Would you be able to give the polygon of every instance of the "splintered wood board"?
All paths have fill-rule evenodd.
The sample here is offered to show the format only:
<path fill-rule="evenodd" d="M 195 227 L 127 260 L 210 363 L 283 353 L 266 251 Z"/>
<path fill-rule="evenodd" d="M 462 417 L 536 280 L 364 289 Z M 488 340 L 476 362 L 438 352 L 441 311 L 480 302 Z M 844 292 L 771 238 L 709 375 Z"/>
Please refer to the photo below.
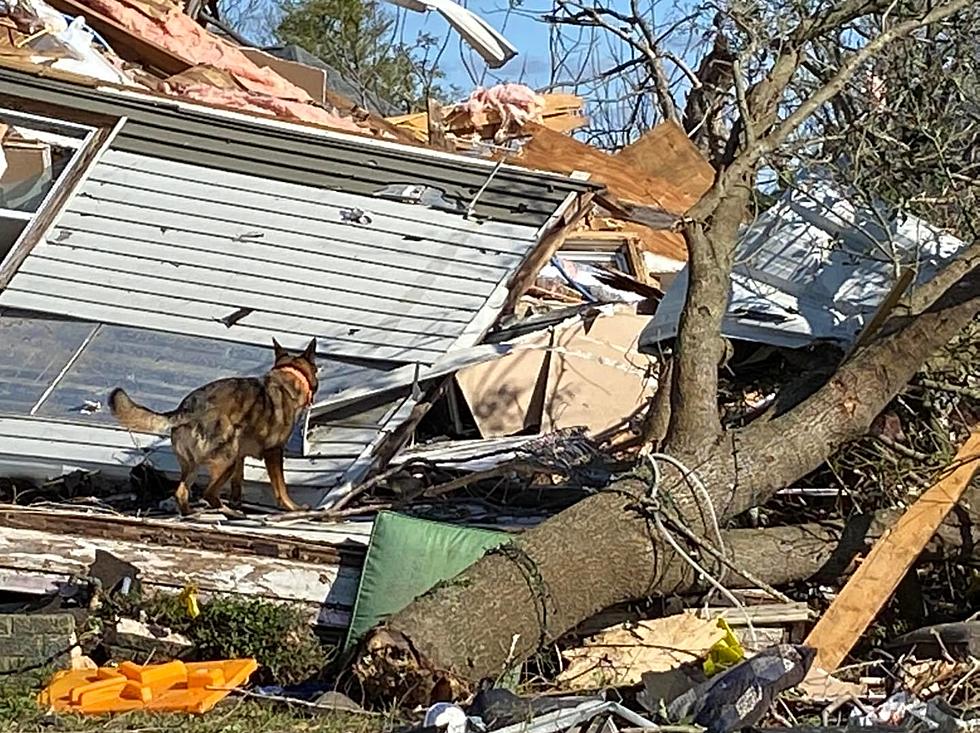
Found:
<path fill-rule="evenodd" d="M 681 126 L 674 122 L 666 120 L 647 132 L 637 140 L 619 151 L 614 157 L 642 171 L 646 175 L 671 181 L 679 192 L 688 197 L 691 206 L 710 189 L 714 182 L 715 170 L 694 143 L 689 139 Z"/>
<path fill-rule="evenodd" d="M 818 650 L 811 669 L 832 672 L 840 665 L 891 596 L 900 582 L 962 495 L 980 466 L 980 430 L 974 430 L 940 479 L 917 499 L 898 520 L 892 529 L 880 538 L 813 629 L 804 643 Z"/>
<path fill-rule="evenodd" d="M 359 571 L 351 567 L 181 547 L 156 545 L 145 541 L 128 541 L 92 536 L 71 535 L 5 526 L 0 535 L 0 589 L 39 593 L 53 592 L 71 574 L 84 575 L 95 557 L 96 550 L 101 549 L 135 565 L 141 571 L 141 582 L 152 590 L 178 591 L 186 585 L 194 585 L 203 595 L 228 594 L 286 602 L 296 604 L 307 611 L 311 621 L 326 627 L 345 628 L 349 622 L 359 579 Z"/>

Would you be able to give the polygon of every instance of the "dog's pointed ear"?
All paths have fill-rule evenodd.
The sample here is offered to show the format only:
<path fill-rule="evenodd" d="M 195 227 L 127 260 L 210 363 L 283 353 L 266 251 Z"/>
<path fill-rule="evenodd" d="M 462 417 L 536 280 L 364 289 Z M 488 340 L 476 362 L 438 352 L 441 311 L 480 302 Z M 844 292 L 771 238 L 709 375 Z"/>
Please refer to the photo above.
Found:
<path fill-rule="evenodd" d="M 306 348 L 302 355 L 305 359 L 311 363 L 314 363 L 316 354 L 317 342 L 315 336 L 310 342 Z"/>
<path fill-rule="evenodd" d="M 275 338 L 273 338 L 274 356 L 276 361 L 288 355 L 288 353 L 278 342 Z"/>

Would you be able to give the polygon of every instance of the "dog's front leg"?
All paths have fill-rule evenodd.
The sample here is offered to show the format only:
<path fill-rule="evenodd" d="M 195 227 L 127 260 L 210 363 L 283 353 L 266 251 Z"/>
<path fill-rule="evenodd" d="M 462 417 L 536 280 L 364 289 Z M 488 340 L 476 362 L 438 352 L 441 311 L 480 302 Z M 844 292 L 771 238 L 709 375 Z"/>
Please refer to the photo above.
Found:
<path fill-rule="evenodd" d="M 282 447 L 268 450 L 263 454 L 267 471 L 277 502 L 281 508 L 287 511 L 297 511 L 302 508 L 294 503 L 288 495 L 284 476 L 283 453 Z"/>

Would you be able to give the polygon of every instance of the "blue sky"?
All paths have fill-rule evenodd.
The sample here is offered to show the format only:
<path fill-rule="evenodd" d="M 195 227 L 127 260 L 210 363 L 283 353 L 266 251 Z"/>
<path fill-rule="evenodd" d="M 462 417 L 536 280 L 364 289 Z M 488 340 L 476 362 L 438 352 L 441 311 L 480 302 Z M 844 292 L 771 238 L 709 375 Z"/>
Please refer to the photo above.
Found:
<path fill-rule="evenodd" d="M 440 57 L 440 66 L 447 76 L 447 81 L 467 92 L 477 83 L 488 85 L 500 81 L 522 82 L 539 89 L 550 82 L 552 61 L 550 52 L 549 33 L 552 27 L 540 19 L 554 8 L 553 0 L 514 0 L 514 7 L 509 7 L 508 0 L 458 0 L 501 32 L 518 49 L 518 55 L 500 69 L 492 70 L 471 50 L 437 12 L 417 13 L 389 4 L 402 23 L 401 31 L 406 42 L 415 38 L 419 32 L 429 33 L 441 40 L 449 33 L 449 42 Z M 576 77 L 585 66 L 590 75 L 636 56 L 635 52 L 609 31 L 561 26 L 567 46 L 575 49 L 566 69 L 559 75 L 562 80 Z M 703 48 L 699 44 L 700 32 L 710 21 L 712 14 L 710 10 L 696 17 L 694 24 L 686 23 L 669 33 L 662 47 L 695 68 Z M 640 7 L 655 34 L 663 32 L 675 21 L 691 12 L 693 5 L 689 0 L 641 0 Z M 624 96 L 649 93 L 653 90 L 622 87 L 587 86 L 574 90 L 588 99 L 592 106 L 607 103 L 611 106 L 624 106 Z M 682 99 L 688 86 L 687 78 L 681 69 L 669 60 L 664 63 L 678 96 Z M 601 4 L 628 15 L 631 3 L 627 0 L 601 0 Z M 587 7 L 595 0 L 568 0 Z M 635 77 L 625 83 L 638 83 Z"/>

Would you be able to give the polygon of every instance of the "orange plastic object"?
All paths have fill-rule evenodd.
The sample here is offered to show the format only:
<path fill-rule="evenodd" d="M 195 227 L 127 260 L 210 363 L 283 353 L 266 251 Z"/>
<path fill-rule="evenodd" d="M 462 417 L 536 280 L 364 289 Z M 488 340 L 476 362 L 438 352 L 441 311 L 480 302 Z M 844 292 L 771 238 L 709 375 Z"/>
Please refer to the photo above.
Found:
<path fill-rule="evenodd" d="M 236 659 L 197 663 L 172 662 L 141 666 L 131 662 L 123 662 L 117 667 L 104 667 L 93 670 L 62 671 L 55 674 L 48 686 L 38 697 L 39 705 L 63 711 L 93 714 L 120 712 L 137 709 L 152 711 L 166 711 L 202 713 L 211 709 L 233 689 L 245 683 L 258 666 L 255 659 Z"/>

